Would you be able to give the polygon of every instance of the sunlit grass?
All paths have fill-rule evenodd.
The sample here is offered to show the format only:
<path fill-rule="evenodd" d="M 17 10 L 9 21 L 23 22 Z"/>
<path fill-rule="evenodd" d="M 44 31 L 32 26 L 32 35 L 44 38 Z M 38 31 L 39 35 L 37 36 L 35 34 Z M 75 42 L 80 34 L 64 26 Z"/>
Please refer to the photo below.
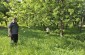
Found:
<path fill-rule="evenodd" d="M 85 35 L 83 34 L 85 33 L 80 34 L 80 35 L 79 37 L 78 35 L 74 34 L 73 35 L 67 34 L 63 37 L 59 37 L 58 35 L 53 33 L 49 34 L 46 34 L 44 31 L 31 29 L 24 27 L 20 27 L 19 36 L 19 38 L 18 45 L 14 46 L 16 45 L 12 46 L 10 44 L 10 37 L 7 36 L 7 29 L 5 28 L 0 29 L 0 55 L 84 55 L 85 53 L 85 41 L 80 41 L 83 39 L 81 38 L 80 37 L 81 35 L 81 37 Z M 78 36 L 79 38 L 78 40 L 77 36 Z"/>

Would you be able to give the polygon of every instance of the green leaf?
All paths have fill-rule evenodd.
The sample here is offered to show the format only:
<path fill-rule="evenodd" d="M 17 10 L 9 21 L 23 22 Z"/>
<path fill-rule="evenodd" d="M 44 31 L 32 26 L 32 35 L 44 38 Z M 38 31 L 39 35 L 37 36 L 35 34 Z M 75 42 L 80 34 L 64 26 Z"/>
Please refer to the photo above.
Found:
<path fill-rule="evenodd" d="M 74 12 L 74 9 L 68 9 L 68 11 L 70 14 L 71 16 Z"/>

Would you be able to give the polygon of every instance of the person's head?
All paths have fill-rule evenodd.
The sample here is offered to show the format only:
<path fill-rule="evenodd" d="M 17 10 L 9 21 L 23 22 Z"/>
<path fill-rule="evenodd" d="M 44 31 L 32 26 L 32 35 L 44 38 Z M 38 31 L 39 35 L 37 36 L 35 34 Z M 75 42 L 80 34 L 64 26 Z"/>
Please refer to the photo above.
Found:
<path fill-rule="evenodd" d="M 13 18 L 13 22 L 17 22 L 17 18 Z"/>

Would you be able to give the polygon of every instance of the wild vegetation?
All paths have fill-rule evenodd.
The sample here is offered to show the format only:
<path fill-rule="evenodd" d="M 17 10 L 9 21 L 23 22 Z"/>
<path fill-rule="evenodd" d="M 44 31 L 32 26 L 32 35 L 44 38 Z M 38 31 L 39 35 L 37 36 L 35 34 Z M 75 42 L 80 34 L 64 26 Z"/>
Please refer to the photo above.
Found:
<path fill-rule="evenodd" d="M 85 0 L 0 0 L 0 55 L 84 55 L 85 53 L 85 21 Z M 10 39 L 11 38 L 7 37 L 7 26 L 9 22 L 10 22 L 12 18 L 14 18 L 15 16 L 18 20 L 18 23 L 20 27 L 19 34 L 19 42 L 17 46 L 10 46 Z M 50 34 L 46 34 L 45 29 L 48 27 L 50 30 Z"/>
<path fill-rule="evenodd" d="M 20 27 L 19 36 L 19 41 L 17 46 L 11 46 L 10 43 L 10 37 L 7 37 L 7 29 L 5 28 L 0 29 L 1 30 L 3 31 L 0 31 L 0 55 L 84 55 L 85 53 L 85 30 L 84 33 L 81 33 L 77 34 L 79 33 L 75 31 L 76 33 L 67 34 L 63 37 L 58 36 L 60 35 L 56 35 L 56 33 L 51 32 L 50 34 L 46 34 L 46 33 L 40 30 L 34 30 L 36 29 L 32 30 L 34 29 L 29 29 L 26 27 L 22 27 L 21 29 Z"/>

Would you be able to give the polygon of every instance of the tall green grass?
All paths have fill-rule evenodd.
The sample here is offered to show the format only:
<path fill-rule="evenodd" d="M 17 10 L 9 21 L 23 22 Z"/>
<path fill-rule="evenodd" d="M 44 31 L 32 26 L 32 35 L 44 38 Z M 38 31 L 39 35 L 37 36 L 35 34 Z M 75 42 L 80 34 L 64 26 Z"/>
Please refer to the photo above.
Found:
<path fill-rule="evenodd" d="M 19 38 L 18 45 L 14 46 L 16 45 L 12 46 L 10 44 L 10 37 L 7 36 L 7 28 L 0 28 L 0 55 L 85 55 L 85 41 L 84 37 L 85 39 L 85 35 L 84 31 L 83 33 L 78 33 L 78 35 L 76 34 L 70 34 L 72 35 L 68 34 L 64 34 L 66 35 L 63 37 L 61 37 L 54 33 L 48 34 L 47 35 L 44 31 L 31 29 L 25 27 L 21 27 L 19 30 Z"/>

